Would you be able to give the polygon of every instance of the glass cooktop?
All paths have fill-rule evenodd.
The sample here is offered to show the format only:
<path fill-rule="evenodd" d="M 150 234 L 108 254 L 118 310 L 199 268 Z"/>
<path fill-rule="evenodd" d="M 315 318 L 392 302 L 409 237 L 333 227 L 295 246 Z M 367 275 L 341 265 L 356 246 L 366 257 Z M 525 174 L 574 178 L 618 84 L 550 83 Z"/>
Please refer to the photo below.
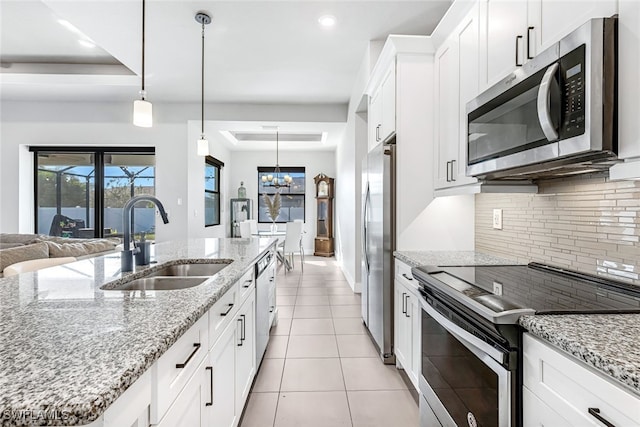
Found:
<path fill-rule="evenodd" d="M 535 310 L 539 314 L 561 313 L 628 312 L 640 312 L 640 288 L 620 282 L 551 267 L 535 263 L 527 265 L 493 266 L 431 267 L 428 276 L 447 286 L 451 290 L 475 301 L 495 313 L 527 308 Z M 429 286 L 420 280 L 424 287 Z"/>

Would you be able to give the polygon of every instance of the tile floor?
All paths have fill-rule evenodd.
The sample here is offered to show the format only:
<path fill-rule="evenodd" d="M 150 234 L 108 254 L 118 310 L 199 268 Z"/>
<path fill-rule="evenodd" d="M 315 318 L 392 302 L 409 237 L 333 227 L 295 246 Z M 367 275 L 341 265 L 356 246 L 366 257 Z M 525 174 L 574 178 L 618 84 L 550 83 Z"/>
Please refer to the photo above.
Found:
<path fill-rule="evenodd" d="M 395 367 L 382 363 L 362 324 L 360 306 L 360 295 L 353 293 L 333 258 L 307 257 L 303 275 L 297 258 L 295 270 L 286 274 L 280 269 L 277 280 L 277 301 L 279 312 L 279 324 L 272 329 L 269 345 L 256 379 L 240 427 L 418 427 L 418 408 L 405 383 Z"/>

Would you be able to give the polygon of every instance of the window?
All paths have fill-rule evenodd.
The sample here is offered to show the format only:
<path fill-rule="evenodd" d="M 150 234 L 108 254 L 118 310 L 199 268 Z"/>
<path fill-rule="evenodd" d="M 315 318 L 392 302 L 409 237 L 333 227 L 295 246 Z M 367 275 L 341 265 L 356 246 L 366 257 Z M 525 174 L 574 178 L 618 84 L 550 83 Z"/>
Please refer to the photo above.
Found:
<path fill-rule="evenodd" d="M 263 197 L 264 193 L 272 197 L 278 190 L 281 195 L 281 207 L 280 212 L 275 222 L 280 223 L 284 223 L 300 219 L 304 221 L 305 217 L 305 167 L 280 167 L 282 177 L 287 174 L 293 178 L 290 187 L 281 187 L 279 190 L 274 187 L 266 185 L 262 182 L 262 176 L 266 174 L 273 174 L 274 166 L 270 167 L 258 167 L 257 181 L 258 193 L 258 223 L 271 223 L 272 221 L 267 211 L 267 208 Z"/>
<path fill-rule="evenodd" d="M 220 225 L 220 174 L 221 168 L 225 165 L 222 162 L 208 155 L 205 159 L 205 227 L 211 226 Z"/>
<path fill-rule="evenodd" d="M 36 233 L 75 238 L 120 237 L 123 231 L 122 207 L 133 196 L 146 194 L 155 195 L 155 155 L 153 147 L 137 148 L 121 148 L 31 147 L 31 151 L 35 153 L 35 223 Z M 134 210 L 132 223 L 134 232 L 147 232 L 150 238 L 155 238 L 155 206 L 140 203 Z"/>

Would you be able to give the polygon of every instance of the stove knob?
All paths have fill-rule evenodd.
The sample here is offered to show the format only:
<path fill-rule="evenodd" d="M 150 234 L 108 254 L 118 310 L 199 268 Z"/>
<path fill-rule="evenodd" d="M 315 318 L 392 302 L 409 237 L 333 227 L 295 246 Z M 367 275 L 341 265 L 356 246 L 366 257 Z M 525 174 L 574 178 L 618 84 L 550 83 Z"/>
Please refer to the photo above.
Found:
<path fill-rule="evenodd" d="M 468 412 L 467 417 L 467 419 L 469 427 L 477 427 L 477 422 L 474 415 L 470 412 Z"/>

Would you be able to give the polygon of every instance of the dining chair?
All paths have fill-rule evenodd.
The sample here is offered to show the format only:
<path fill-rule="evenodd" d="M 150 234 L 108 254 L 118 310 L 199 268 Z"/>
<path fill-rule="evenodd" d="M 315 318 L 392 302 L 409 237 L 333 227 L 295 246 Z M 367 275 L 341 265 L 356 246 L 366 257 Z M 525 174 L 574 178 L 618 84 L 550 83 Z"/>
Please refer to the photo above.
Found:
<path fill-rule="evenodd" d="M 251 219 L 246 221 L 250 224 L 250 231 L 252 235 L 257 235 L 258 233 L 257 219 Z"/>
<path fill-rule="evenodd" d="M 248 238 L 252 237 L 251 228 L 251 226 L 248 219 L 239 223 L 240 231 L 240 237 L 243 238 Z"/>
<path fill-rule="evenodd" d="M 302 231 L 303 222 L 287 222 L 285 239 L 283 244 L 277 249 L 282 251 L 283 257 L 289 256 L 289 263 L 292 270 L 294 266 L 294 254 L 299 253 L 301 254 L 302 273 L 303 271 L 302 253 L 300 252 L 301 246 L 300 244 Z"/>
<path fill-rule="evenodd" d="M 299 243 L 301 257 L 302 271 L 303 273 L 304 261 L 304 257 L 305 257 L 303 245 L 303 235 L 305 234 L 304 225 L 304 220 L 302 219 L 295 219 L 294 222 L 298 222 L 301 223 L 300 245 Z"/>

